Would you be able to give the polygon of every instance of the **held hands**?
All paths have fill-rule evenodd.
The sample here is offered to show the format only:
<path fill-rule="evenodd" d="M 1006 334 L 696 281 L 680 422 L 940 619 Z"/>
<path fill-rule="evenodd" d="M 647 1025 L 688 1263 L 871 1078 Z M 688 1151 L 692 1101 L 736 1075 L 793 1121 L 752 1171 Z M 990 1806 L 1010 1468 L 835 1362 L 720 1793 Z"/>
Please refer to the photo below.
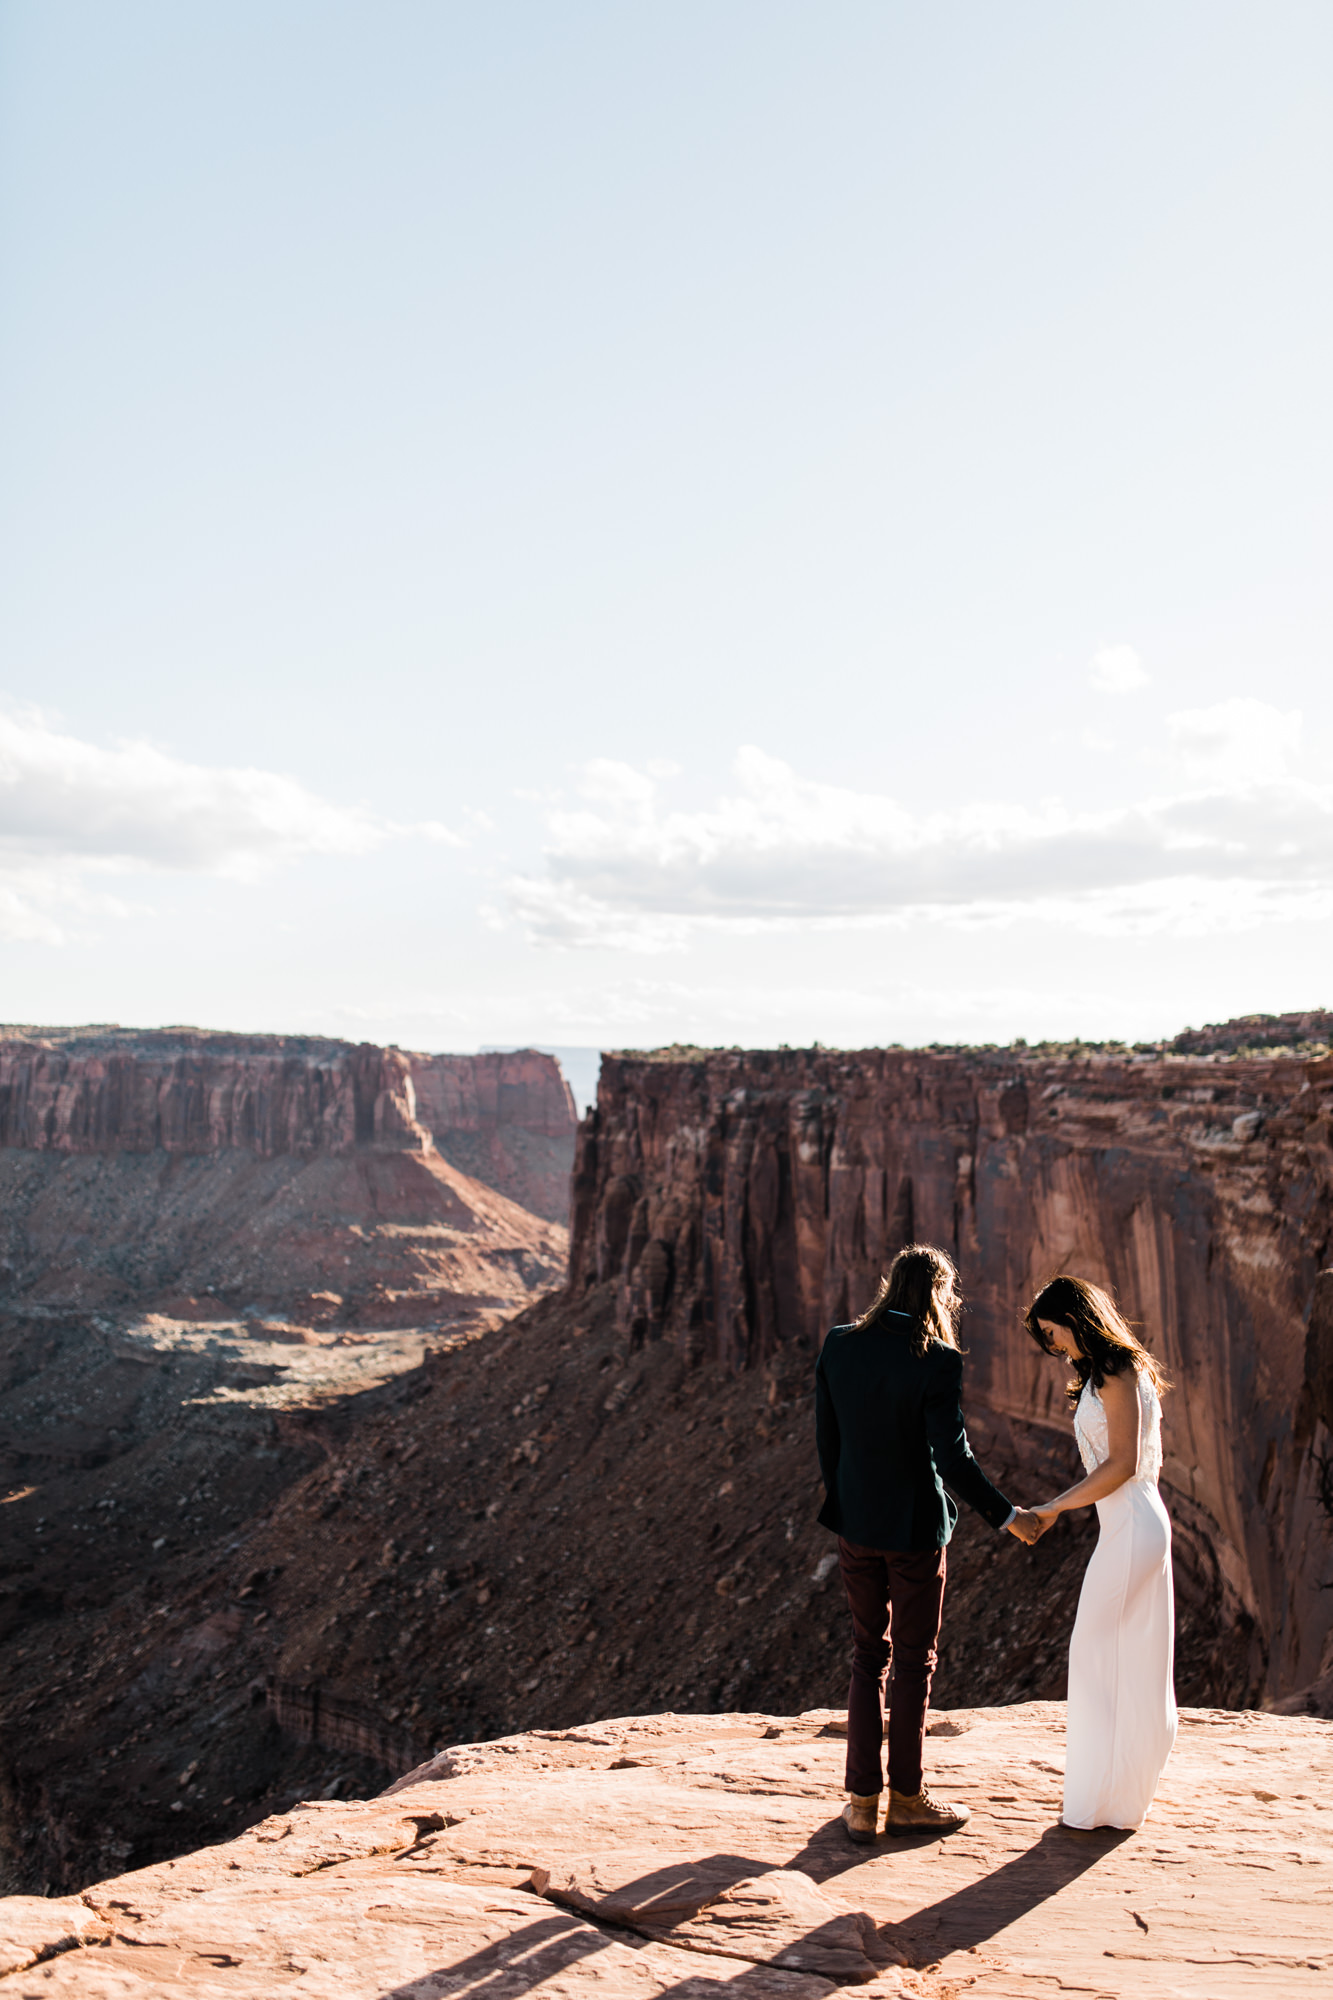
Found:
<path fill-rule="evenodd" d="M 1008 1525 L 1009 1531 L 1029 1546 L 1033 1546 L 1054 1522 L 1057 1516 L 1054 1510 L 1018 1508 L 1013 1519 Z"/>

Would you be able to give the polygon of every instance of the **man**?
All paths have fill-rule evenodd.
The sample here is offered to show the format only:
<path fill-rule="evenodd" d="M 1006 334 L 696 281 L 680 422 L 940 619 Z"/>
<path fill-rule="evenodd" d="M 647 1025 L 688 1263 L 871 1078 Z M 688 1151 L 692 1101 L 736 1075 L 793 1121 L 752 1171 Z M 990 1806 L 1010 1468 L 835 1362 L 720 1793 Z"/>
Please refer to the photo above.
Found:
<path fill-rule="evenodd" d="M 816 1439 L 826 1498 L 818 1520 L 838 1535 L 839 1560 L 853 1622 L 854 1648 L 848 1703 L 847 1804 L 842 1816 L 851 1840 L 868 1844 L 876 1838 L 883 1778 L 884 1694 L 890 1659 L 894 1667 L 888 1732 L 889 1800 L 884 1830 L 952 1832 L 968 1821 L 969 1810 L 935 1797 L 924 1784 L 922 1764 L 925 1723 L 943 1605 L 947 1545 L 958 1515 L 943 1481 L 997 1530 L 1007 1529 L 1028 1543 L 1041 1533 L 1036 1515 L 1015 1507 L 985 1476 L 968 1446 L 961 1410 L 962 1359 L 955 1332 L 961 1305 L 955 1267 L 942 1250 L 915 1244 L 897 1253 L 870 1309 L 853 1324 L 830 1331 L 816 1366 Z"/>

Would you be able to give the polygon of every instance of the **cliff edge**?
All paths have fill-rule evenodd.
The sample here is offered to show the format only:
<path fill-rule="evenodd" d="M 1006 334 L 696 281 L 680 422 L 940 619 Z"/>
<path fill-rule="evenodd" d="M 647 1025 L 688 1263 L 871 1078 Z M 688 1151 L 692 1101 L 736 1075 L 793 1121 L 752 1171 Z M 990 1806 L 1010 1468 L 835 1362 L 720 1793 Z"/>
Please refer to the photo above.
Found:
<path fill-rule="evenodd" d="M 921 1835 L 853 1850 L 838 1824 L 843 1750 L 836 1713 L 639 1716 L 452 1748 L 371 1802 L 311 1802 L 263 1821 L 233 1841 L 93 1885 L 76 1898 L 0 1900 L 0 1994 L 19 2000 L 249 2000 L 431 2000 L 431 1996 L 549 1994 L 553 2000 L 822 2000 L 844 1987 L 921 2000 L 1016 2000 L 1074 1992 L 1115 2000 L 1236 2000 L 1259 1993 L 1321 1994 L 1333 1963 L 1333 1914 L 1325 1883 L 1333 1856 L 1333 1722 L 1189 1709 L 1150 1819 L 1138 1833 L 1071 1833 L 1058 1825 L 1064 1713 L 1058 1703 L 933 1714 L 928 1777 L 974 1809 L 969 1826 L 948 1841 Z"/>

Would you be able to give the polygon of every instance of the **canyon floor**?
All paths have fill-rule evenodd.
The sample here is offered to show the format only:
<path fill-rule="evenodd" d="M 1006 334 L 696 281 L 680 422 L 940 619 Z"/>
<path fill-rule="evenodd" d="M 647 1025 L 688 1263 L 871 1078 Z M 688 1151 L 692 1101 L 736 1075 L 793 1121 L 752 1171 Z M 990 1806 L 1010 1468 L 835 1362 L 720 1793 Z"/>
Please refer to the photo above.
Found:
<path fill-rule="evenodd" d="M 308 1803 L 267 1819 L 232 1841 L 95 1884 L 78 1897 L 0 1901 L 0 1992 L 24 2000 L 412 2000 L 549 1993 L 553 2000 L 820 2000 L 844 1987 L 915 2000 L 1057 2000 L 1220 2000 L 1324 1993 L 1333 1961 L 1333 1721 L 1190 1709 L 1151 1816 L 1139 1833 L 1072 1833 L 1058 1825 L 1064 1718 L 1058 1703 L 934 1714 L 928 1776 L 974 1812 L 955 1837 L 881 1838 L 873 1849 L 850 1847 L 837 1820 L 844 1753 L 836 1714 L 661 1714 L 530 1733 L 448 1751 L 382 1798 Z"/>

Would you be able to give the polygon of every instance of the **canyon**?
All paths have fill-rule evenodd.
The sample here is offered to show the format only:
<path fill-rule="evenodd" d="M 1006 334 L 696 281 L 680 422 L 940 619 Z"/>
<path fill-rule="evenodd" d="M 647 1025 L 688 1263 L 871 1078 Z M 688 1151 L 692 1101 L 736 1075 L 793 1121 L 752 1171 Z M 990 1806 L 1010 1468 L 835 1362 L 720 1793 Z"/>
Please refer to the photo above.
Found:
<path fill-rule="evenodd" d="M 915 1235 L 950 1247 L 964 1276 L 968 1430 L 987 1470 L 1018 1499 L 1067 1483 L 1073 1460 L 1061 1371 L 1020 1334 L 1022 1301 L 1061 1262 L 1113 1286 L 1171 1375 L 1164 1488 L 1177 1538 L 1178 1693 L 1194 1706 L 1331 1714 L 1333 1321 L 1329 1018 L 1207 1029 L 1203 1048 L 630 1052 L 604 1059 L 598 1104 L 574 1137 L 568 1268 L 559 1229 L 453 1163 L 442 1105 L 452 1105 L 477 1169 L 503 1147 L 507 1108 L 542 1146 L 559 1144 L 559 1093 L 536 1073 L 507 1099 L 501 1071 L 419 1090 L 403 1052 L 243 1047 L 337 1074 L 227 1090 L 225 1072 L 178 1118 L 165 1070 L 190 1052 L 157 1050 L 156 1110 L 135 1112 L 139 1151 L 80 1150 L 107 1127 L 91 1074 L 76 1118 L 56 1079 L 5 1098 L 7 1203 L 0 1420 L 11 1457 L 5 1521 L 0 1871 L 9 1889 L 54 1895 L 227 1838 L 306 1801 L 372 1794 L 443 1746 L 665 1710 L 789 1714 L 842 1702 L 847 1642 L 810 1433 L 809 1380 L 822 1331 L 869 1299 L 884 1259 Z M 954 1540 L 936 1701 L 952 1709 L 1059 1699 L 1069 1627 L 1096 1524 L 1071 1516 L 1031 1552 L 965 1514 Z M 473 1215 L 474 1292 L 458 1277 L 461 1225 L 412 1206 L 422 1172 Z M 282 1209 L 306 1175 L 346 1176 L 299 1210 Z M 226 1130 L 242 1144 L 191 1153 L 174 1136 Z M 152 1199 L 93 1198 L 122 1171 Z M 46 1175 L 72 1191 L 57 1215 Z M 56 1063 L 81 1051 L 52 1035 Z M 184 1203 L 212 1175 L 210 1202 Z"/>

